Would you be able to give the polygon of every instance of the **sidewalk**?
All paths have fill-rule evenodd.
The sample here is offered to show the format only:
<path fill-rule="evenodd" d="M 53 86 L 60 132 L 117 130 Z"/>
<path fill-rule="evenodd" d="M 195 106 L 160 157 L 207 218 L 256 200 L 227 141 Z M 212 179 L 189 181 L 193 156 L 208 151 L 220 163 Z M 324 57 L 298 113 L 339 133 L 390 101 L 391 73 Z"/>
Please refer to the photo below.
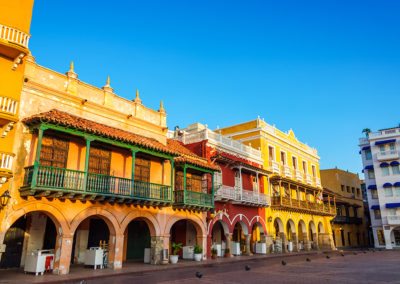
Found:
<path fill-rule="evenodd" d="M 267 259 L 280 258 L 289 258 L 298 256 L 313 255 L 321 255 L 328 252 L 318 251 L 310 251 L 308 252 L 304 252 L 280 254 L 257 255 L 249 256 L 239 256 L 228 258 L 223 258 L 211 259 L 199 262 L 187 260 L 179 260 L 178 264 L 158 265 L 143 264 L 138 262 L 132 263 L 124 263 L 123 268 L 119 270 L 114 270 L 110 268 L 104 269 L 99 269 L 95 270 L 91 268 L 86 268 L 81 265 L 72 265 L 70 269 L 70 273 L 66 275 L 57 275 L 49 273 L 42 275 L 25 274 L 22 269 L 16 269 L 0 270 L 0 283 L 51 283 L 76 281 L 77 283 L 83 280 L 93 279 L 93 278 L 116 276 L 127 274 L 139 274 L 162 271 L 173 269 L 182 269 L 194 267 L 207 267 L 232 263 L 251 261 L 261 261 Z M 329 254 L 337 254 L 337 251 L 330 251 Z"/>

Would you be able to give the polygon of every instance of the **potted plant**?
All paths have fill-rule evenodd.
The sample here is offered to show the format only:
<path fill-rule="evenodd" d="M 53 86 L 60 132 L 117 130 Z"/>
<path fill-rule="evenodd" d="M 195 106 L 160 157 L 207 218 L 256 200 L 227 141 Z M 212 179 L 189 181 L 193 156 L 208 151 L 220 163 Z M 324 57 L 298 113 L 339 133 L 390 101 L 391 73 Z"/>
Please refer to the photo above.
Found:
<path fill-rule="evenodd" d="M 216 248 L 212 248 L 211 251 L 211 253 L 212 259 L 216 259 L 217 258 L 217 254 L 218 252 Z"/>
<path fill-rule="evenodd" d="M 172 264 L 176 264 L 178 261 L 179 254 L 178 256 L 178 254 L 181 249 L 182 249 L 183 245 L 182 243 L 174 243 L 173 241 L 172 246 L 172 254 L 170 256 L 170 261 Z"/>
<path fill-rule="evenodd" d="M 227 257 L 231 257 L 230 250 L 229 248 L 225 248 L 224 253 L 224 257 L 229 258 Z"/>
<path fill-rule="evenodd" d="M 203 251 L 202 247 L 198 246 L 200 245 L 195 245 L 194 248 L 194 260 L 197 261 L 201 261 L 202 257 L 202 253 Z"/>

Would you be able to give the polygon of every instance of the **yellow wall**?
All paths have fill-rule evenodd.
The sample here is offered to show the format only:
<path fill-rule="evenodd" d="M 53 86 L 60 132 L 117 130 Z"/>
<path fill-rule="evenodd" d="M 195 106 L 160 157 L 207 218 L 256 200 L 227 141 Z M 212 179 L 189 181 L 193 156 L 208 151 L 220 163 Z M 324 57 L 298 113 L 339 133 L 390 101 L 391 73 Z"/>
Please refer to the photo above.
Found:
<path fill-rule="evenodd" d="M 26 33 L 30 33 L 30 27 L 32 15 L 33 4 L 34 0 L 7 0 L 3 1 L 0 1 L 0 24 L 7 25 L 7 26 L 16 28 Z"/>

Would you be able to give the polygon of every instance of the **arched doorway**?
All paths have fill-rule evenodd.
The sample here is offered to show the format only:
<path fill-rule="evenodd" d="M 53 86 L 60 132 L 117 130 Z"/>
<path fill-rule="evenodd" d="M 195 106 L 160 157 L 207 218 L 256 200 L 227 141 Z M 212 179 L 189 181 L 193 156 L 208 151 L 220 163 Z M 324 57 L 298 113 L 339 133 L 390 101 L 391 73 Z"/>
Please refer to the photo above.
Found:
<path fill-rule="evenodd" d="M 202 246 L 202 244 L 197 242 L 197 238 L 199 234 L 198 229 L 195 223 L 190 220 L 184 219 L 178 221 L 174 223 L 170 230 L 170 254 L 172 254 L 172 243 L 181 243 L 183 247 L 181 251 L 178 254 L 180 258 L 187 259 L 194 259 L 193 250 L 195 245 Z"/>
<path fill-rule="evenodd" d="M 299 246 L 299 250 L 304 250 L 306 249 L 306 245 L 308 245 L 307 231 L 306 228 L 305 222 L 302 220 L 300 220 L 298 224 L 298 236 Z"/>
<path fill-rule="evenodd" d="M 221 257 L 222 256 L 224 255 L 225 250 L 227 246 L 226 234 L 229 234 L 229 230 L 227 225 L 224 221 L 219 220 L 215 222 L 213 226 L 211 235 L 212 247 L 216 249 L 217 251 L 217 256 Z"/>
<path fill-rule="evenodd" d="M 251 245 L 250 243 L 252 253 L 259 254 L 264 254 L 266 253 L 266 249 L 265 238 L 266 234 L 263 227 L 261 223 L 257 222 L 253 224 L 252 228 L 251 241 Z"/>
<path fill-rule="evenodd" d="M 294 222 L 290 219 L 289 219 L 286 225 L 286 233 L 288 244 L 288 251 L 290 252 L 297 249 L 297 247 L 296 249 L 297 244 L 296 227 Z"/>
<path fill-rule="evenodd" d="M 315 225 L 313 221 L 310 221 L 309 224 L 309 230 L 308 235 L 309 233 L 309 238 L 311 245 L 312 250 L 317 248 L 316 244 L 317 240 L 317 233 Z"/>
<path fill-rule="evenodd" d="M 284 233 L 283 227 L 283 223 L 280 218 L 276 218 L 274 221 L 274 225 L 275 237 L 280 237 L 280 234 L 283 233 Z"/>
<path fill-rule="evenodd" d="M 9 268 L 22 267 L 24 266 L 27 255 L 34 251 L 41 250 L 47 250 L 50 258 L 49 263 L 51 269 L 53 268 L 54 260 L 54 252 L 56 245 L 57 232 L 56 225 L 50 217 L 46 213 L 35 211 L 36 212 L 31 212 L 19 218 L 7 231 L 5 235 L 4 243 L 6 247 L 5 253 L 2 255 L 0 263 L 0 268 Z"/>
<path fill-rule="evenodd" d="M 318 226 L 318 233 L 320 234 L 321 233 L 325 233 L 324 227 L 321 221 L 320 223 L 319 221 Z"/>
<path fill-rule="evenodd" d="M 151 262 L 150 256 L 151 242 L 151 236 L 150 229 L 146 221 L 139 219 L 135 219 L 130 222 L 126 228 L 124 235 L 124 261 L 139 261 L 147 263 Z"/>
<path fill-rule="evenodd" d="M 94 248 L 102 248 L 104 252 L 103 259 L 104 259 L 103 263 L 106 267 L 108 263 L 109 246 L 110 242 L 110 229 L 108 225 L 104 219 L 101 216 L 95 215 L 85 219 L 80 223 L 75 231 L 73 241 L 71 256 L 71 264 L 85 264 L 85 256 L 88 251 Z"/>
<path fill-rule="evenodd" d="M 236 255 L 240 255 L 246 252 L 246 235 L 248 235 L 248 229 L 246 225 L 241 221 L 240 221 L 235 224 L 232 236 L 231 250 L 231 254 Z"/>
<path fill-rule="evenodd" d="M 400 227 L 398 227 L 394 228 L 391 232 L 391 240 L 392 244 L 396 247 L 400 247 Z"/>

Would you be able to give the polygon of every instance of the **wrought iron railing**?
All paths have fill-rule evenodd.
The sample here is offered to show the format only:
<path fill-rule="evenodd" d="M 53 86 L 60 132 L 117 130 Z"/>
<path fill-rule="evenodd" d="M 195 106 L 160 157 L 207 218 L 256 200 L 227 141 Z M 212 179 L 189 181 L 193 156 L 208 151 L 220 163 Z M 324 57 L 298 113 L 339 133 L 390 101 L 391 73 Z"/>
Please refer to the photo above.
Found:
<path fill-rule="evenodd" d="M 274 206 L 281 206 L 295 209 L 299 209 L 320 213 L 327 213 L 330 215 L 335 215 L 336 213 L 336 208 L 334 205 L 330 205 L 327 203 L 318 203 L 312 202 L 305 200 L 291 199 L 287 197 L 274 196 L 272 197 L 271 198 L 271 205 Z"/>

